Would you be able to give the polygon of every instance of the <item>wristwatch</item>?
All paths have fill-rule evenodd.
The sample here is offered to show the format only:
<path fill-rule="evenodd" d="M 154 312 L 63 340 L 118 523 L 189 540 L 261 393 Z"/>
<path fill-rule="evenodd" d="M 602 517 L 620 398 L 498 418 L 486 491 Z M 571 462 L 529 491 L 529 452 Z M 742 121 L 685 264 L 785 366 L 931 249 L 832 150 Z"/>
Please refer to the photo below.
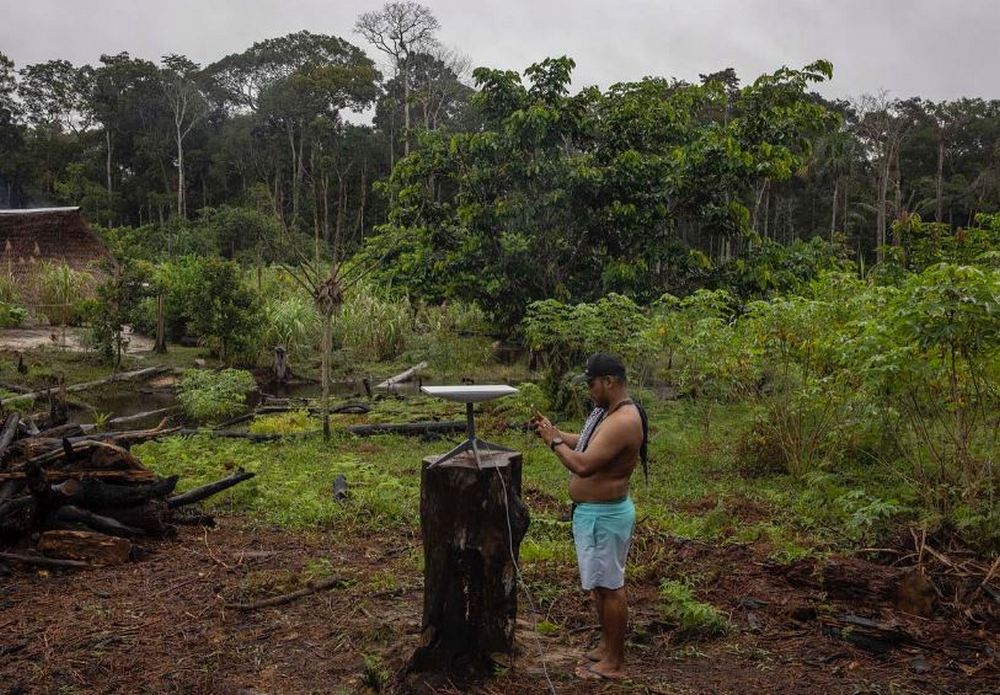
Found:
<path fill-rule="evenodd" d="M 550 449 L 554 452 L 556 447 L 564 443 L 563 438 L 557 436 L 552 439 L 549 444 Z"/>

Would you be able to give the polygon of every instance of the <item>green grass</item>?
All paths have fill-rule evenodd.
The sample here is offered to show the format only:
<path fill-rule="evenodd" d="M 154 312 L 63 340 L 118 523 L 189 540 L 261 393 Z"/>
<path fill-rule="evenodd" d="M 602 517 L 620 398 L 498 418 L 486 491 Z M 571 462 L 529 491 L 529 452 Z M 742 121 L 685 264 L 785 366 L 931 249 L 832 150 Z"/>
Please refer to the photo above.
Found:
<path fill-rule="evenodd" d="M 706 428 L 703 407 L 679 400 L 650 408 L 654 434 L 649 485 L 637 471 L 632 488 L 640 525 L 646 531 L 720 543 L 761 543 L 774 560 L 788 562 L 807 555 L 868 543 L 914 513 L 905 505 L 905 484 L 860 463 L 837 472 L 802 478 L 779 474 L 747 478 L 734 452 L 754 413 L 740 405 L 713 407 L 711 425 Z M 246 513 L 265 523 L 294 528 L 318 527 L 380 530 L 386 527 L 418 531 L 420 459 L 449 449 L 460 434 L 432 442 L 390 435 L 360 439 L 336 431 L 328 445 L 316 434 L 263 444 L 199 437 L 149 442 L 135 449 L 146 465 L 162 474 L 180 474 L 182 490 L 223 477 L 238 465 L 256 472 L 258 476 L 210 500 L 210 507 Z M 533 436 L 515 430 L 491 434 L 490 439 L 523 452 L 522 485 L 550 495 L 559 503 L 546 506 L 549 511 L 531 510 L 532 521 L 521 547 L 521 560 L 526 569 L 573 563 L 570 525 L 556 517 L 568 504 L 568 473 Z M 380 400 L 371 416 L 375 422 L 458 417 L 451 404 L 420 398 L 406 401 Z M 253 431 L 292 432 L 316 423 L 316 419 L 293 413 L 259 419 L 250 426 Z M 341 504 L 332 500 L 332 484 L 338 473 L 348 478 L 349 498 Z M 563 430 L 575 429 L 580 423 L 561 423 Z"/>

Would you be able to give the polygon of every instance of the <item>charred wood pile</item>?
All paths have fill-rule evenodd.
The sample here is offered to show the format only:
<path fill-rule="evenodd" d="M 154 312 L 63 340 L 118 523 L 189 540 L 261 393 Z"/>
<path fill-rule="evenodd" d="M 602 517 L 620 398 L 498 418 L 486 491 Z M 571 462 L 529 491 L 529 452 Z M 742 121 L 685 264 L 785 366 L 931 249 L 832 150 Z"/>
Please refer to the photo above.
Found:
<path fill-rule="evenodd" d="M 0 550 L 0 564 L 15 563 L 45 567 L 78 567 L 119 564 L 141 555 L 139 540 L 168 536 L 182 523 L 211 523 L 210 515 L 186 512 L 185 507 L 254 476 L 241 470 L 220 481 L 176 495 L 177 475 L 164 478 L 145 468 L 129 448 L 135 444 L 178 432 L 178 428 L 168 428 L 166 419 L 153 429 L 86 434 L 79 425 L 64 425 L 44 430 L 24 426 L 18 413 L 9 414 L 0 428 Z"/>

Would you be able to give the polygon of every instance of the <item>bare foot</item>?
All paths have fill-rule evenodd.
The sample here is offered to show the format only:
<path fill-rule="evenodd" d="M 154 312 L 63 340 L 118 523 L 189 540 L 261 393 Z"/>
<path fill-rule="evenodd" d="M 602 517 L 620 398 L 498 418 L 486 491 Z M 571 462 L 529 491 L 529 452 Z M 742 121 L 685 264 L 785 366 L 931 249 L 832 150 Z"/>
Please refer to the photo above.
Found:
<path fill-rule="evenodd" d="M 594 680 L 609 679 L 614 680 L 626 678 L 624 671 L 619 667 L 613 667 L 602 661 L 586 666 L 580 666 L 574 671 L 578 678 L 585 680 Z"/>

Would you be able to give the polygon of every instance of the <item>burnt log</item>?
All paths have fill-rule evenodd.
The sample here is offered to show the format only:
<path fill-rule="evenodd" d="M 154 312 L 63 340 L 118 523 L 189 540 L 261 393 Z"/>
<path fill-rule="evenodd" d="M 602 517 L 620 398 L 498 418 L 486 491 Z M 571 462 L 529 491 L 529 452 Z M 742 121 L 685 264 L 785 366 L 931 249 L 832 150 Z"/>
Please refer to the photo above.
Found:
<path fill-rule="evenodd" d="M 491 655 L 499 653 L 513 654 L 517 606 L 517 581 L 516 558 L 529 522 L 528 512 L 520 499 L 522 459 L 518 452 L 493 452 L 481 455 L 482 469 L 470 455 L 458 455 L 442 465 L 431 467 L 441 456 L 426 457 L 422 464 L 420 515 L 425 564 L 422 627 L 420 643 L 406 669 L 411 672 L 435 671 L 467 674 L 489 672 L 493 665 Z"/>
<path fill-rule="evenodd" d="M 116 519 L 91 512 L 72 505 L 65 505 L 56 510 L 50 517 L 50 524 L 81 524 L 98 533 L 127 538 L 143 535 L 145 530 L 123 524 Z"/>
<path fill-rule="evenodd" d="M 173 531 L 172 526 L 176 521 L 175 516 L 169 508 L 166 499 L 152 498 L 142 504 L 125 507 L 102 509 L 101 515 L 114 519 L 120 523 L 133 528 L 139 529 L 149 536 L 160 536 L 169 535 Z"/>
<path fill-rule="evenodd" d="M 218 430 L 185 428 L 176 432 L 180 436 L 196 436 L 200 435 L 213 437 L 237 439 L 242 439 L 253 442 L 271 442 L 279 440 L 289 435 L 275 434 L 262 434 L 228 430 Z"/>
<path fill-rule="evenodd" d="M 0 460 L 2 460 L 17 433 L 20 420 L 20 414 L 16 412 L 12 412 L 6 418 L 0 432 Z"/>
<path fill-rule="evenodd" d="M 34 497 L 30 495 L 26 495 L 9 500 L 0 504 L 0 518 L 20 511 L 21 509 L 29 507 L 34 503 Z"/>
<path fill-rule="evenodd" d="M 174 490 L 179 477 L 175 475 L 148 484 L 119 485 L 94 479 L 68 480 L 53 487 L 53 490 L 74 503 L 89 508 L 96 509 L 128 507 L 143 504 L 149 499 L 166 497 Z"/>
<path fill-rule="evenodd" d="M 43 532 L 38 543 L 38 550 L 48 557 L 88 562 L 94 565 L 117 565 L 128 561 L 132 544 L 126 539 L 93 532 L 57 530 Z"/>
<path fill-rule="evenodd" d="M 44 484 L 74 479 L 86 479 L 90 478 L 125 483 L 151 483 L 157 480 L 156 474 L 147 470 L 104 470 L 100 471 L 84 470 L 48 470 L 40 468 L 35 464 L 32 469 L 25 469 L 8 472 L 0 472 L 0 481 L 31 481 L 35 479 Z"/>
<path fill-rule="evenodd" d="M 0 505 L 0 536 L 17 538 L 30 531 L 33 527 L 37 517 L 38 503 L 33 494 L 14 498 Z"/>
<path fill-rule="evenodd" d="M 54 439 L 61 439 L 65 437 L 75 437 L 83 434 L 83 430 L 82 425 L 71 423 L 50 428 L 39 432 L 35 437 L 39 438 Z"/>
<path fill-rule="evenodd" d="M 248 472 L 239 468 L 235 473 L 225 478 L 169 498 L 168 503 L 169 508 L 175 508 L 197 502 L 220 492 L 255 476 L 255 472 Z"/>

